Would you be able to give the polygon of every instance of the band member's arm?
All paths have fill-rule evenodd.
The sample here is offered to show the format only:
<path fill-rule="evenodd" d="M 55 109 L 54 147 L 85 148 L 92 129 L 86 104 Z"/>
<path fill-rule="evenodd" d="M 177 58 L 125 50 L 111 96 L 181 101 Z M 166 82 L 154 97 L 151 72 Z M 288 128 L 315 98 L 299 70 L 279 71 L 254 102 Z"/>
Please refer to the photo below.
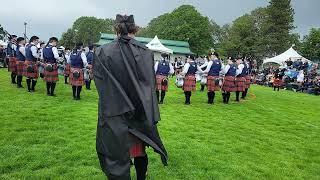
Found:
<path fill-rule="evenodd" d="M 170 63 L 169 65 L 170 69 L 169 74 L 173 75 L 172 74 L 174 73 L 174 69 L 172 65 Z"/>
<path fill-rule="evenodd" d="M 19 50 L 24 56 L 26 56 L 25 51 L 25 47 L 20 47 Z"/>
<path fill-rule="evenodd" d="M 245 65 L 241 64 L 237 67 L 239 68 L 236 70 L 236 76 L 237 76 L 242 73 L 244 66 Z"/>
<path fill-rule="evenodd" d="M 223 71 L 223 74 L 227 74 L 228 70 L 229 72 L 230 67 L 229 63 L 228 65 L 226 65 Z"/>
<path fill-rule="evenodd" d="M 71 64 L 70 56 L 65 56 L 67 60 L 67 64 Z"/>
<path fill-rule="evenodd" d="M 60 60 L 59 59 L 58 49 L 56 47 L 52 47 L 52 51 L 54 55 L 54 57 L 56 60 Z"/>
<path fill-rule="evenodd" d="M 33 57 L 38 59 L 39 57 L 39 55 L 37 51 L 37 47 L 35 46 L 31 46 L 31 50 L 32 54 Z"/>
<path fill-rule="evenodd" d="M 197 71 L 201 74 L 205 72 L 200 68 L 201 67 L 197 65 Z"/>
<path fill-rule="evenodd" d="M 12 50 L 16 50 L 17 48 L 18 47 L 14 44 L 11 44 L 11 48 Z"/>
<path fill-rule="evenodd" d="M 188 70 L 189 70 L 190 64 L 188 63 L 186 63 L 183 68 L 182 74 L 187 74 Z"/>
<path fill-rule="evenodd" d="M 203 63 L 200 67 L 201 69 L 207 67 L 205 66 L 209 66 L 208 65 L 211 61 L 209 63 L 206 61 L 205 60 L 204 65 Z"/>
<path fill-rule="evenodd" d="M 159 61 L 156 61 L 154 65 L 154 71 L 157 72 L 158 68 Z"/>
<path fill-rule="evenodd" d="M 213 63 L 213 61 L 210 61 L 207 65 L 206 70 L 205 68 L 204 73 L 208 73 L 210 70 Z M 201 68 L 201 67 L 200 66 L 200 68 Z"/>
<path fill-rule="evenodd" d="M 83 62 L 84 67 L 87 67 L 88 65 L 86 55 L 83 51 L 81 54 L 81 58 Z"/>

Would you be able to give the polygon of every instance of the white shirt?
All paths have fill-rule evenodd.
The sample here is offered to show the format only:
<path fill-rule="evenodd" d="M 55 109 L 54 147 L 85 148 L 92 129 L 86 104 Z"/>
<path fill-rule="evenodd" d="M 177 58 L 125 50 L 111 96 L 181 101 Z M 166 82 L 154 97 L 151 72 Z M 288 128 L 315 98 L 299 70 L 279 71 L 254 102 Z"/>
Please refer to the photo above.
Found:
<path fill-rule="evenodd" d="M 39 58 L 39 54 L 37 52 L 38 49 L 37 48 L 33 43 L 31 43 L 33 46 L 32 45 L 30 49 L 34 58 Z"/>
<path fill-rule="evenodd" d="M 207 65 L 207 67 L 204 71 L 204 73 L 208 73 L 210 70 L 213 64 L 213 62 L 211 59 Z M 220 71 L 223 71 L 224 68 L 222 63 L 221 62 L 221 67 Z"/>
<path fill-rule="evenodd" d="M 174 69 L 172 65 L 170 64 L 172 63 L 169 63 L 169 67 L 170 69 L 169 73 L 171 76 L 174 72 Z M 159 61 L 157 61 L 154 66 L 155 73 L 156 71 L 157 73 L 159 62 Z"/>
<path fill-rule="evenodd" d="M 208 60 L 205 60 L 204 65 L 203 63 L 200 67 L 201 69 L 207 66 L 208 66 L 209 62 L 208 64 Z"/>
<path fill-rule="evenodd" d="M 42 51 L 43 53 L 43 49 L 42 47 L 39 51 L 41 52 L 39 52 L 40 58 L 42 61 L 43 59 L 43 55 Z"/>
<path fill-rule="evenodd" d="M 83 64 L 84 67 L 88 67 L 86 66 L 88 65 L 86 56 L 85 52 L 81 52 L 81 57 Z M 68 56 L 66 56 L 67 62 L 68 64 L 72 64 L 71 63 L 70 57 L 72 53 Z"/>
<path fill-rule="evenodd" d="M 16 45 L 12 43 L 11 46 L 11 50 L 12 48 L 15 52 L 17 48 L 17 46 Z"/>
<path fill-rule="evenodd" d="M 244 68 L 244 64 L 239 64 L 237 69 L 236 72 L 236 76 L 242 73 L 242 72 Z"/>
<path fill-rule="evenodd" d="M 227 73 L 229 70 L 230 69 L 230 65 L 228 64 L 224 67 L 223 74 L 227 74 Z"/>
<path fill-rule="evenodd" d="M 182 74 L 187 74 L 188 71 L 190 66 L 190 63 L 187 62 L 184 66 L 183 69 Z M 197 65 L 197 70 L 201 73 L 203 73 L 202 69 Z M 190 61 L 193 62 L 195 61 Z"/>

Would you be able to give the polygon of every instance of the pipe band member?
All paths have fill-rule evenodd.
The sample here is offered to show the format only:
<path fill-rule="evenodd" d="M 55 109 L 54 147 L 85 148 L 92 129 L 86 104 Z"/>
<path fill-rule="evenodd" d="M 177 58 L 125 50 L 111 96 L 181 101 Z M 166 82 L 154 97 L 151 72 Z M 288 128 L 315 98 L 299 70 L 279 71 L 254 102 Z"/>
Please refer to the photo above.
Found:
<path fill-rule="evenodd" d="M 24 66 L 24 71 L 26 78 L 28 92 L 34 92 L 38 77 L 38 63 L 39 55 L 37 51 L 38 50 L 37 46 L 39 42 L 39 37 L 35 36 L 31 36 L 29 44 L 25 47 L 26 58 Z"/>
<path fill-rule="evenodd" d="M 65 84 L 69 84 L 68 82 L 68 78 L 70 75 L 70 69 L 71 67 L 69 63 L 68 64 L 68 59 L 70 59 L 70 55 L 71 53 L 70 48 L 66 48 L 65 50 L 64 59 L 64 63 L 65 67 L 64 70 L 64 74 Z"/>
<path fill-rule="evenodd" d="M 134 39 L 136 33 L 138 29 L 134 22 L 133 16 L 127 16 L 117 15 L 115 22 L 114 28 L 117 34 L 117 38 L 113 42 L 99 47 L 95 50 L 93 64 L 94 81 L 99 95 L 99 110 L 97 131 L 96 148 L 101 167 L 108 179 L 117 179 L 125 180 L 130 179 L 130 170 L 131 162 L 130 157 L 134 159 L 134 164 L 138 180 L 144 180 L 146 177 L 148 162 L 147 154 L 145 150 L 146 146 L 152 147 L 156 153 L 160 154 L 161 159 L 164 165 L 167 165 L 167 153 L 159 135 L 157 128 L 157 124 L 160 119 L 159 109 L 155 90 L 156 88 L 153 53 L 144 45 Z"/>
<path fill-rule="evenodd" d="M 209 62 L 208 58 L 205 56 L 203 60 L 203 63 L 200 67 L 203 71 L 206 70 Z M 203 92 L 205 88 L 206 85 L 205 84 L 201 84 L 201 87 L 200 92 Z"/>
<path fill-rule="evenodd" d="M 89 47 L 89 51 L 86 55 L 88 65 L 87 68 L 87 72 L 88 74 L 86 80 L 85 78 L 86 88 L 87 90 L 91 90 L 91 82 L 93 78 L 92 68 L 92 64 L 94 55 L 94 49 L 93 45 L 90 45 Z"/>
<path fill-rule="evenodd" d="M 234 60 L 230 57 L 227 63 L 228 63 L 225 67 L 223 71 L 225 75 L 222 87 L 223 94 L 222 92 L 223 99 L 223 102 L 228 105 L 231 93 L 236 91 L 235 79 L 237 67 Z"/>
<path fill-rule="evenodd" d="M 11 72 L 11 82 L 12 84 L 16 84 L 17 83 L 16 79 L 17 75 L 16 64 L 17 60 L 16 58 L 16 54 L 17 44 L 16 46 L 17 40 L 17 36 L 15 35 L 11 35 L 9 38 L 9 42 L 7 46 L 7 49 L 6 54 L 9 61 L 8 64 L 8 71 Z"/>
<path fill-rule="evenodd" d="M 17 40 L 17 44 L 16 55 L 17 60 L 16 64 L 17 78 L 17 87 L 19 88 L 23 88 L 22 83 L 22 81 L 24 73 L 25 54 L 25 39 L 23 37 L 19 37 Z"/>
<path fill-rule="evenodd" d="M 244 62 L 244 69 L 243 71 L 245 72 L 245 76 L 244 76 L 246 80 L 245 83 L 245 90 L 246 91 L 242 92 L 242 97 L 240 98 L 244 99 L 246 98 L 248 91 L 249 87 L 250 89 L 251 82 L 251 78 L 252 78 L 251 74 L 251 70 L 249 61 L 245 59 Z"/>
<path fill-rule="evenodd" d="M 74 100 L 80 100 L 80 95 L 82 88 L 82 87 L 84 84 L 84 75 L 83 68 L 87 67 L 87 59 L 85 53 L 82 49 L 82 43 L 78 43 L 71 54 L 69 59 L 67 63 L 71 65 L 70 74 L 70 84 L 72 85 L 73 97 Z"/>
<path fill-rule="evenodd" d="M 174 73 L 174 69 L 172 65 L 170 63 L 168 59 L 168 55 L 166 54 L 161 54 L 162 58 L 160 62 L 158 61 L 155 63 L 154 68 L 156 75 L 156 93 L 159 104 L 163 104 L 164 99 L 167 91 L 168 91 L 168 85 L 169 83 L 168 76 L 173 74 Z M 161 90 L 161 97 L 159 102 L 159 96 Z"/>
<path fill-rule="evenodd" d="M 195 61 L 195 57 L 193 55 L 189 55 L 187 59 L 187 63 L 185 64 L 183 68 L 182 75 L 185 75 L 183 87 L 184 92 L 185 96 L 185 103 L 186 105 L 190 105 L 191 102 L 190 101 L 192 93 L 192 91 L 196 91 L 196 79 L 195 75 L 198 70 L 200 73 L 200 74 L 204 72 L 200 68 Z"/>
<path fill-rule="evenodd" d="M 239 58 L 237 61 L 236 80 L 235 78 L 236 86 L 236 101 L 239 102 L 240 102 L 239 95 L 240 97 L 240 92 L 245 92 L 245 84 L 246 80 L 245 78 L 246 72 L 246 68 L 244 64 L 243 65 L 243 60 Z"/>
<path fill-rule="evenodd" d="M 58 68 L 57 63 L 59 59 L 59 56 L 57 47 L 58 39 L 55 37 L 51 37 L 42 52 L 43 54 L 44 61 L 45 65 L 44 76 L 44 80 L 46 83 L 47 91 L 47 95 L 50 96 L 55 96 L 54 91 L 56 86 L 56 82 L 59 81 L 58 72 Z"/>
<path fill-rule="evenodd" d="M 208 100 L 208 104 L 213 104 L 214 102 L 215 95 L 215 91 L 220 91 L 220 86 L 219 82 L 220 80 L 219 75 L 220 77 L 220 72 L 223 71 L 223 66 L 221 62 L 221 60 L 219 60 L 219 56 L 217 52 L 210 52 L 208 55 L 209 61 L 207 67 L 204 72 L 208 74 L 207 81 L 207 85 L 208 93 L 207 91 Z"/>

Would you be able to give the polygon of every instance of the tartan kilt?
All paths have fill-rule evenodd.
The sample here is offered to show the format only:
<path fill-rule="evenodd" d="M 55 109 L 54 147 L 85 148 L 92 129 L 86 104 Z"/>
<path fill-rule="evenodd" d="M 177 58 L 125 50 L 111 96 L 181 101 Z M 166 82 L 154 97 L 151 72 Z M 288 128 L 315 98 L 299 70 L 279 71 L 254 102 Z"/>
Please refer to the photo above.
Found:
<path fill-rule="evenodd" d="M 26 62 L 22 61 L 18 61 L 17 59 L 16 64 L 16 71 L 17 75 L 23 76 L 24 74 L 24 63 Z"/>
<path fill-rule="evenodd" d="M 45 64 L 44 69 L 44 81 L 49 82 L 55 82 L 59 81 L 58 73 L 58 69 L 57 64 L 53 64 L 53 70 L 52 72 L 46 71 L 46 68 L 47 64 Z"/>
<path fill-rule="evenodd" d="M 186 75 L 184 80 L 183 89 L 185 91 L 196 91 L 196 79 L 195 75 Z"/>
<path fill-rule="evenodd" d="M 207 79 L 207 88 L 209 92 L 218 91 L 220 90 L 220 85 L 218 84 L 217 86 L 215 83 L 216 79 L 219 79 L 219 76 L 208 76 Z"/>
<path fill-rule="evenodd" d="M 83 86 L 84 84 L 84 74 L 82 69 L 80 68 L 71 68 L 70 71 L 70 77 L 69 75 L 70 80 L 69 81 L 70 85 L 75 86 Z M 80 73 L 80 74 L 79 78 L 76 79 L 75 77 L 74 79 L 73 72 L 76 72 L 74 71 L 79 71 Z"/>
<path fill-rule="evenodd" d="M 245 86 L 246 89 L 249 89 L 251 84 L 251 75 L 248 75 L 244 78 L 246 79 Z"/>
<path fill-rule="evenodd" d="M 224 78 L 224 82 L 222 88 L 223 91 L 230 92 L 234 92 L 236 91 L 235 78 L 234 76 L 225 76 Z"/>
<path fill-rule="evenodd" d="M 277 87 L 281 87 L 283 82 L 281 81 L 283 80 L 276 78 L 278 79 L 274 79 L 273 86 Z"/>
<path fill-rule="evenodd" d="M 36 62 L 34 62 L 26 60 L 24 64 L 24 75 L 27 77 L 37 79 L 38 77 L 38 66 Z M 27 71 L 27 67 L 31 64 L 33 64 L 33 71 L 35 71 L 31 73 Z"/>
<path fill-rule="evenodd" d="M 235 80 L 236 87 L 236 91 L 243 92 L 245 91 L 245 87 L 246 79 L 245 77 L 236 77 Z"/>
<path fill-rule="evenodd" d="M 146 148 L 145 144 L 139 139 L 133 135 L 132 136 L 129 132 L 129 140 L 131 141 L 131 145 L 129 151 L 131 159 L 132 158 L 139 157 L 147 155 L 146 154 L 145 150 Z"/>
<path fill-rule="evenodd" d="M 70 64 L 66 64 L 64 72 L 64 76 L 69 76 L 70 74 L 70 68 L 71 68 Z"/>
<path fill-rule="evenodd" d="M 162 85 L 163 78 L 164 79 L 168 77 L 166 76 L 160 75 L 156 75 L 156 90 L 158 91 L 162 90 L 160 91 L 168 91 L 168 85 Z"/>
<path fill-rule="evenodd" d="M 17 71 L 17 67 L 16 62 L 17 61 L 16 57 L 7 57 L 9 58 L 8 69 L 9 72 L 16 72 Z"/>

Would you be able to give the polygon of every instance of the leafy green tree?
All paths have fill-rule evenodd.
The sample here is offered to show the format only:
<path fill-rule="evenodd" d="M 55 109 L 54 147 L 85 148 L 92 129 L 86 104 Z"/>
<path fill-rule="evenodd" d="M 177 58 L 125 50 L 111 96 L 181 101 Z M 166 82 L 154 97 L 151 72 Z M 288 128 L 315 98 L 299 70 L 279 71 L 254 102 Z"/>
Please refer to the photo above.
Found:
<path fill-rule="evenodd" d="M 310 31 L 309 35 L 306 35 L 303 39 L 303 41 L 301 45 L 302 46 L 301 49 L 302 54 L 307 58 L 314 61 L 319 61 L 320 59 L 320 28 L 312 28 Z"/>
<path fill-rule="evenodd" d="M 61 43 L 63 45 L 69 47 L 73 47 L 75 43 L 80 42 L 84 43 L 85 44 L 89 44 L 94 43 L 98 41 L 100 37 L 100 33 L 113 33 L 113 21 L 115 20 L 109 19 L 99 19 L 95 17 L 91 17 L 83 16 L 79 18 L 74 22 L 72 27 L 68 29 L 65 33 L 62 34 Z"/>
<path fill-rule="evenodd" d="M 206 54 L 209 49 L 213 47 L 212 28 L 208 17 L 202 16 L 193 6 L 189 5 L 183 5 L 171 12 L 172 13 L 167 13 L 155 18 L 149 23 L 147 27 L 141 30 L 138 34 L 140 36 L 149 37 L 153 37 L 157 34 L 159 38 L 177 40 L 187 41 L 190 43 L 191 49 L 194 53 L 201 54 Z"/>

